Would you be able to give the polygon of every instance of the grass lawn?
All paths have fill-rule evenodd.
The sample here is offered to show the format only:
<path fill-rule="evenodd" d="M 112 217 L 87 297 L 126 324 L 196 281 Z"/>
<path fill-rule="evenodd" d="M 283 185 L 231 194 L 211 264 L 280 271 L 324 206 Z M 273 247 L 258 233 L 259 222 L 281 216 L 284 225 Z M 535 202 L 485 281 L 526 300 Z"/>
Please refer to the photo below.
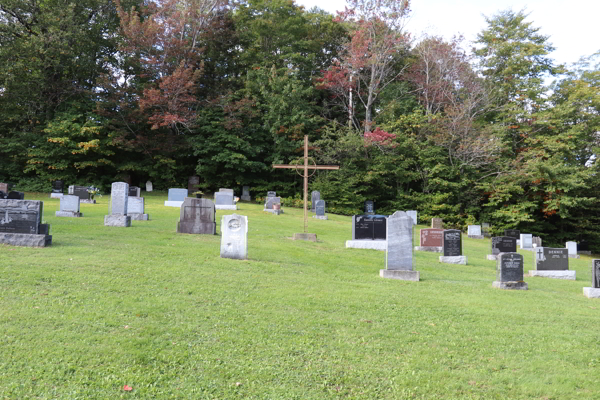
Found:
<path fill-rule="evenodd" d="M 309 231 L 317 234 L 319 243 L 289 240 L 303 228 L 302 210 L 287 208 L 280 217 L 263 212 L 261 205 L 242 203 L 237 213 L 248 216 L 248 261 L 219 258 L 220 236 L 176 234 L 179 209 L 164 207 L 165 193 L 148 193 L 145 198 L 150 221 L 132 221 L 131 228 L 103 227 L 109 196 L 102 197 L 96 205 L 81 204 L 82 218 L 54 218 L 60 200 L 28 192 L 25 198 L 44 200 L 46 222 L 52 225 L 53 245 L 47 248 L 22 248 L 0 244 L 0 399 L 328 399 L 598 399 L 598 367 L 600 363 L 600 300 L 584 298 L 582 287 L 591 285 L 591 257 L 570 260 L 570 269 L 577 270 L 577 281 L 525 277 L 529 291 L 494 290 L 495 262 L 486 260 L 490 240 L 463 239 L 463 253 L 468 256 L 468 266 L 439 264 L 437 253 L 415 252 L 415 269 L 421 272 L 420 283 L 382 279 L 378 275 L 385 262 L 385 252 L 344 248 L 351 235 L 351 218 L 328 214 L 329 220 L 309 220 Z M 533 268 L 533 253 L 525 251 L 525 272 Z M 217 222 L 233 211 L 217 211 Z M 414 231 L 415 245 L 418 241 L 419 225 Z"/>

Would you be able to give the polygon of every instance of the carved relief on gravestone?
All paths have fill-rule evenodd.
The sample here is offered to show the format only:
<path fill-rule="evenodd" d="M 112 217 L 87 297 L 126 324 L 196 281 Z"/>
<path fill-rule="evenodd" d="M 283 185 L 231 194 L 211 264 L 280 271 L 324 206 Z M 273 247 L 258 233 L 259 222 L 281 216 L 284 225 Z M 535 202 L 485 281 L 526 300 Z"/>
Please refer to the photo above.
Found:
<path fill-rule="evenodd" d="M 3 243 L 17 246 L 40 247 L 49 246 L 52 242 L 52 236 L 49 236 L 50 226 L 42 223 L 43 209 L 43 202 L 39 201 L 31 200 L 1 199 L 0 202 L 0 243 Z"/>
<path fill-rule="evenodd" d="M 223 215 L 221 222 L 221 231 L 222 235 L 221 240 L 220 256 L 223 258 L 228 258 L 244 260 L 247 259 L 247 242 L 248 222 L 247 217 L 235 214 L 231 215 Z"/>

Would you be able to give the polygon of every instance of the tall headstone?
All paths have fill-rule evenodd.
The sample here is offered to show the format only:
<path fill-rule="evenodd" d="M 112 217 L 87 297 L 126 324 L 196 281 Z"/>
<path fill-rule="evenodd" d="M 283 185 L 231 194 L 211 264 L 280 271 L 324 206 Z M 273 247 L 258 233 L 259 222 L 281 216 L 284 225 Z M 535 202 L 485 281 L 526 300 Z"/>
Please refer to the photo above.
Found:
<path fill-rule="evenodd" d="M 133 186 L 129 186 L 128 192 L 128 196 L 131 197 L 140 197 L 141 193 L 141 188 L 139 187 Z"/>
<path fill-rule="evenodd" d="M 315 206 L 315 211 L 316 215 L 312 218 L 327 220 L 328 218 L 325 213 L 326 205 L 325 201 L 323 200 L 317 200 Z"/>
<path fill-rule="evenodd" d="M 60 199 L 60 210 L 55 212 L 55 217 L 81 217 L 84 215 L 80 211 L 80 199 L 78 196 L 70 195 L 63 195 Z"/>
<path fill-rule="evenodd" d="M 584 287 L 583 290 L 584 295 L 589 298 L 600 298 L 600 259 L 592 259 L 592 287 Z"/>
<path fill-rule="evenodd" d="M 491 285 L 495 288 L 517 290 L 527 290 L 528 286 L 526 282 L 523 281 L 523 273 L 524 261 L 523 256 L 515 252 L 510 253 L 502 253 L 498 254 L 496 268 L 497 266 L 497 274 L 496 281 Z"/>
<path fill-rule="evenodd" d="M 443 235 L 443 255 L 439 257 L 439 261 L 443 263 L 467 265 L 467 257 L 462 255 L 462 238 L 460 230 L 451 229 L 449 230 L 444 230 Z"/>
<path fill-rule="evenodd" d="M 565 246 L 568 251 L 568 257 L 571 258 L 580 258 L 580 257 L 577 253 L 577 243 L 573 241 L 568 241 L 570 242 L 566 242 Z"/>
<path fill-rule="evenodd" d="M 529 271 L 530 276 L 539 276 L 560 279 L 576 280 L 576 271 L 570 271 L 568 267 L 569 261 L 567 248 L 559 248 L 539 247 L 535 249 L 534 256 L 534 264 L 537 269 Z"/>
<path fill-rule="evenodd" d="M 468 228 L 468 237 L 474 239 L 483 239 L 484 237 L 482 234 L 480 225 L 469 225 Z"/>
<path fill-rule="evenodd" d="M 490 224 L 485 222 L 481 224 L 482 236 L 483 234 L 484 238 L 488 238 L 491 237 L 490 230 Z"/>
<path fill-rule="evenodd" d="M 407 213 L 406 214 L 412 218 L 414 226 L 415 225 L 417 225 L 418 221 L 418 212 L 415 210 L 410 210 L 405 212 Z"/>
<path fill-rule="evenodd" d="M 443 229 L 427 228 L 429 229 L 420 229 L 420 246 L 415 247 L 415 250 L 419 251 L 440 252 L 440 254 L 443 250 Z"/>
<path fill-rule="evenodd" d="M 32 200 L 26 200 L 0 199 L 0 243 L 17 246 L 38 247 L 44 247 L 52 244 L 52 237 L 49 233 L 50 229 L 49 225 L 42 223 L 43 211 L 43 202 Z"/>
<path fill-rule="evenodd" d="M 386 278 L 414 281 L 419 281 L 419 272 L 413 270 L 413 224 L 413 220 L 406 212 L 398 211 L 387 218 L 386 238 L 387 236 L 386 249 L 386 269 L 380 269 L 380 276 Z"/>
<path fill-rule="evenodd" d="M 497 260 L 497 256 L 501 253 L 516 253 L 517 251 L 516 239 L 513 237 L 502 236 L 498 237 L 491 237 L 491 254 L 488 254 L 487 259 L 490 260 Z"/>
<path fill-rule="evenodd" d="M 221 231 L 222 235 L 221 239 L 220 256 L 222 258 L 228 258 L 244 260 L 247 259 L 247 242 L 248 222 L 247 217 L 235 214 L 231 215 L 226 215 L 222 216 L 221 225 Z"/>
<path fill-rule="evenodd" d="M 214 203 L 208 199 L 201 199 L 186 197 L 181 207 L 180 214 L 180 219 L 178 223 L 177 230 L 178 233 L 198 234 L 216 234 L 215 209 Z"/>
<path fill-rule="evenodd" d="M 234 198 L 234 194 L 232 189 L 225 189 L 221 188 L 219 191 L 214 193 L 214 201 L 216 209 L 233 210 L 237 210 L 237 206 L 235 205 Z"/>
<path fill-rule="evenodd" d="M 251 201 L 251 197 L 249 191 L 249 186 L 243 186 L 242 191 L 241 201 Z"/>
<path fill-rule="evenodd" d="M 152 192 L 153 190 L 153 186 L 152 182 L 148 180 L 146 183 L 146 191 L 148 192 Z"/>
<path fill-rule="evenodd" d="M 185 199 L 188 195 L 188 189 L 176 188 L 170 188 L 168 191 L 168 200 L 164 204 L 165 206 L 174 207 L 180 208 L 182 205 Z"/>
<path fill-rule="evenodd" d="M 197 191 L 200 183 L 200 177 L 195 175 L 194 176 L 190 176 L 188 179 L 188 192 L 191 194 L 196 191 Z"/>
<path fill-rule="evenodd" d="M 145 221 L 149 220 L 149 215 L 144 213 L 145 211 L 145 202 L 144 197 L 134 196 L 128 196 L 128 203 L 127 207 L 128 209 L 127 215 L 131 216 L 131 220 Z"/>
<path fill-rule="evenodd" d="M 533 235 L 531 234 L 522 234 L 524 233 L 520 234 L 520 248 L 526 250 L 533 251 Z"/>
<path fill-rule="evenodd" d="M 375 213 L 375 205 L 374 201 L 370 200 L 366 200 L 364 203 L 364 214 L 367 215 L 374 215 Z"/>
<path fill-rule="evenodd" d="M 316 207 L 316 203 L 319 199 L 320 201 L 320 192 L 318 191 L 312 191 L 311 194 L 311 211 L 314 212 L 315 212 Z"/>
<path fill-rule="evenodd" d="M 111 209 L 109 215 L 105 215 L 104 222 L 104 226 L 127 227 L 131 227 L 131 217 L 127 215 L 128 209 L 128 198 L 129 184 L 124 182 L 113 182 L 111 186 Z"/>
<path fill-rule="evenodd" d="M 439 218 L 432 218 L 431 224 L 431 228 L 436 229 L 443 229 L 443 219 Z"/>

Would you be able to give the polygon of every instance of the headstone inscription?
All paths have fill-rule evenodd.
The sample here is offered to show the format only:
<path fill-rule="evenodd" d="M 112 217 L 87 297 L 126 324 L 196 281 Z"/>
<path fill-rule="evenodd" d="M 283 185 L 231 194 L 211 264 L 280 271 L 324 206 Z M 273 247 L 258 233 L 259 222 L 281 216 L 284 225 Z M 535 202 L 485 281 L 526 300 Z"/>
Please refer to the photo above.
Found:
<path fill-rule="evenodd" d="M 181 207 L 180 214 L 180 219 L 177 226 L 177 233 L 200 234 L 216 234 L 215 209 L 214 203 L 208 199 L 199 199 L 186 197 Z"/>
<path fill-rule="evenodd" d="M 462 236 L 460 230 L 451 229 L 449 230 L 443 230 L 443 249 L 442 251 L 443 255 L 439 257 L 439 261 L 445 263 L 454 264 L 458 264 L 467 265 L 467 257 L 462 255 Z"/>
<path fill-rule="evenodd" d="M 316 215 L 312 218 L 327 220 L 328 218 L 325 214 L 325 212 L 326 204 L 324 200 L 317 200 L 315 206 L 315 211 Z"/>
<path fill-rule="evenodd" d="M 201 177 L 193 175 L 195 176 L 190 176 L 188 179 L 188 192 L 191 194 L 196 191 L 197 191 L 200 183 L 200 178 Z"/>
<path fill-rule="evenodd" d="M 237 210 L 237 206 L 235 205 L 234 198 L 234 194 L 232 189 L 225 189 L 221 188 L 219 191 L 214 193 L 214 201 L 216 209 Z"/>
<path fill-rule="evenodd" d="M 63 195 L 60 199 L 60 210 L 55 212 L 55 217 L 81 217 L 84 215 L 80 211 L 80 199 L 78 196 L 70 195 Z"/>
<path fill-rule="evenodd" d="M 443 248 L 443 229 L 427 228 L 429 229 L 420 229 L 420 246 L 415 247 L 415 250 L 419 251 L 442 252 Z"/>
<path fill-rule="evenodd" d="M 584 295 L 589 298 L 600 298 L 600 259 L 592 259 L 592 287 L 584 287 L 583 290 Z"/>
<path fill-rule="evenodd" d="M 131 220 L 144 221 L 149 220 L 149 215 L 144 213 L 145 209 L 145 202 L 144 197 L 134 196 L 129 196 L 128 199 L 127 211 L 127 215 L 131 217 Z"/>
<path fill-rule="evenodd" d="M 492 285 L 494 288 L 514 290 L 527 290 L 528 286 L 526 282 L 523 281 L 523 273 L 524 261 L 523 256 L 515 252 L 511 253 L 499 253 L 497 259 L 497 274 L 496 281 L 494 281 Z"/>
<path fill-rule="evenodd" d="M 140 197 L 141 193 L 141 188 L 134 186 L 129 186 L 128 192 L 128 196 L 131 197 Z"/>
<path fill-rule="evenodd" d="M 432 218 L 431 224 L 431 228 L 436 229 L 443 229 L 443 219 L 439 218 Z"/>
<path fill-rule="evenodd" d="M 559 279 L 563 279 L 576 280 L 576 271 L 570 271 L 568 267 L 569 260 L 568 255 L 568 250 L 565 248 L 559 248 L 539 247 L 535 249 L 534 256 L 534 264 L 536 268 L 535 270 L 529 270 L 530 276 L 537 276 L 554 278 Z"/>
<path fill-rule="evenodd" d="M 242 191 L 241 201 L 251 201 L 251 197 L 249 191 L 249 186 L 243 186 Z"/>
<path fill-rule="evenodd" d="M 525 234 L 521 233 L 520 236 L 520 248 L 526 250 L 533 251 L 533 235 L 531 234 Z"/>
<path fill-rule="evenodd" d="M 224 215 L 221 220 L 221 231 L 222 235 L 221 239 L 220 256 L 222 258 L 228 258 L 244 260 L 247 259 L 247 240 L 248 224 L 247 217 L 235 214 L 231 215 Z"/>
<path fill-rule="evenodd" d="M 406 214 L 412 218 L 414 226 L 415 225 L 417 225 L 418 221 L 418 212 L 415 210 L 410 210 L 405 212 L 407 213 Z"/>
<path fill-rule="evenodd" d="M 364 203 L 364 214 L 369 215 L 374 215 L 375 213 L 375 205 L 374 201 L 370 200 L 366 200 Z"/>
<path fill-rule="evenodd" d="M 315 212 L 316 207 L 316 203 L 319 199 L 320 201 L 320 192 L 318 191 L 312 191 L 311 194 L 311 212 Z"/>
<path fill-rule="evenodd" d="M 24 192 L 12 191 L 11 191 L 7 194 L 6 199 L 20 200 L 24 200 Z"/>
<path fill-rule="evenodd" d="M 354 215 L 352 218 L 352 240 L 346 240 L 346 248 L 371 249 L 385 251 L 386 248 L 387 216 L 381 215 Z"/>
<path fill-rule="evenodd" d="M 153 190 L 153 186 L 152 182 L 148 180 L 146 183 L 146 191 L 148 192 L 152 192 Z"/>
<path fill-rule="evenodd" d="M 577 243 L 573 241 L 570 241 L 565 243 L 565 247 L 567 248 L 568 252 L 568 257 L 571 258 L 580 258 L 580 257 L 577 253 Z"/>
<path fill-rule="evenodd" d="M 44 247 L 52 244 L 52 237 L 49 233 L 50 229 L 49 225 L 42 223 L 43 209 L 43 202 L 39 201 L 31 200 L 1 199 L 0 202 L 0 243 L 18 246 L 37 247 Z"/>
<path fill-rule="evenodd" d="M 188 189 L 176 188 L 170 188 L 168 191 L 168 200 L 164 204 L 165 206 L 174 207 L 180 208 L 188 194 Z"/>
<path fill-rule="evenodd" d="M 413 270 L 413 248 L 412 244 L 413 234 L 413 219 L 406 212 L 398 211 L 388 217 L 386 227 L 386 235 L 387 239 L 386 246 L 386 268 L 380 270 L 380 276 L 386 278 L 414 281 L 419 281 L 419 272 Z"/>
<path fill-rule="evenodd" d="M 131 217 L 127 215 L 128 211 L 128 198 L 129 184 L 124 182 L 113 182 L 111 186 L 111 192 L 110 215 L 105 215 L 104 222 L 104 226 L 127 227 L 131 227 Z"/>
<path fill-rule="evenodd" d="M 503 236 L 498 237 L 491 237 L 491 254 L 488 254 L 487 259 L 490 260 L 497 260 L 497 256 L 501 253 L 516 253 L 517 251 L 516 239 L 513 237 Z"/>
<path fill-rule="evenodd" d="M 468 237 L 474 239 L 482 239 L 484 238 L 481 232 L 481 226 L 479 225 L 468 225 Z"/>

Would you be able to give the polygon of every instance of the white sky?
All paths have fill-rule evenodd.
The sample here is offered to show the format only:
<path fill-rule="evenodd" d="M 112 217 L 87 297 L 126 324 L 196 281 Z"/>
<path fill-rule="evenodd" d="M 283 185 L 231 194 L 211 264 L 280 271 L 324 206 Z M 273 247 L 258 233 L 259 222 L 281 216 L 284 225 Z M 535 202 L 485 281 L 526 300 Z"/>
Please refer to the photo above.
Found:
<path fill-rule="evenodd" d="M 533 22 L 533 27 L 539 27 L 542 34 L 550 36 L 549 41 L 556 49 L 550 56 L 558 63 L 570 64 L 577 61 L 580 57 L 590 55 L 600 50 L 600 0 L 523 0 L 519 1 L 511 0 L 411 0 L 411 15 L 406 29 L 417 39 L 424 33 L 443 36 L 448 39 L 457 34 L 463 34 L 467 42 L 475 40 L 476 34 L 486 27 L 484 16 L 491 17 L 499 11 L 511 8 L 515 11 L 525 10 L 529 15 L 527 21 Z M 297 4 L 302 5 L 307 9 L 317 6 L 331 13 L 337 10 L 343 10 L 346 3 L 342 0 L 295 0 Z M 465 43 L 465 48 L 469 51 L 472 45 Z"/>

